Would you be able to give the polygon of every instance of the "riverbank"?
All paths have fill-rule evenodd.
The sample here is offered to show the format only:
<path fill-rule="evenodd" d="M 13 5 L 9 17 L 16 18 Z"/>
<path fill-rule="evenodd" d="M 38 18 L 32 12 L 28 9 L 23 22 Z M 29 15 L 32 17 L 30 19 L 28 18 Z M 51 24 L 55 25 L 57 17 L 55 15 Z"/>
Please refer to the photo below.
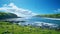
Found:
<path fill-rule="evenodd" d="M 17 24 L 13 24 L 8 22 L 0 22 L 0 34 L 4 33 L 7 34 L 5 33 L 10 34 L 60 34 L 60 31 L 57 31 L 53 29 L 53 30 L 46 29 L 38 28 L 30 26 L 22 26 Z"/>

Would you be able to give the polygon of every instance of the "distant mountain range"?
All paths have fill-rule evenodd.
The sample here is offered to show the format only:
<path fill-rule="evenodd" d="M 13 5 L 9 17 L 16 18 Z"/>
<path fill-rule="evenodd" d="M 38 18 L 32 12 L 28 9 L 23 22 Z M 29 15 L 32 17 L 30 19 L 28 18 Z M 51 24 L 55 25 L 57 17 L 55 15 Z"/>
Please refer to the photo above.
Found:
<path fill-rule="evenodd" d="M 0 19 L 12 18 L 17 18 L 17 15 L 12 13 L 2 12 L 0 12 Z"/>

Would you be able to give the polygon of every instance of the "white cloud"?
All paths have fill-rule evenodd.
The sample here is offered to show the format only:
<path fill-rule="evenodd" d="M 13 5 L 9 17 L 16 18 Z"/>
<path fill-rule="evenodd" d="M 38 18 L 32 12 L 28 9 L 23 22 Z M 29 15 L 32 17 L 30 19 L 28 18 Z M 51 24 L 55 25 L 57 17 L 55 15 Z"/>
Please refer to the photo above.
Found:
<path fill-rule="evenodd" d="M 7 12 L 13 13 L 19 16 L 25 17 L 29 17 L 37 14 L 33 13 L 32 12 L 32 11 L 20 8 L 18 8 L 18 7 L 13 4 L 15 3 L 9 3 L 11 4 L 6 5 L 8 4 L 2 5 L 4 6 L 0 8 L 0 10 L 3 10 Z"/>
<path fill-rule="evenodd" d="M 57 12 L 55 13 L 60 13 L 60 9 L 58 9 L 53 11 Z"/>

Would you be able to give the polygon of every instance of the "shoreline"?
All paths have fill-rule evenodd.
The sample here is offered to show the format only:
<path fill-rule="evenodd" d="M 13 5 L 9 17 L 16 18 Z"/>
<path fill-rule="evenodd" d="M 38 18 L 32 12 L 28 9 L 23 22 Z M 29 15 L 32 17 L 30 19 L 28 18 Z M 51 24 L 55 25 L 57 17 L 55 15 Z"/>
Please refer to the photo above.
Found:
<path fill-rule="evenodd" d="M 44 19 L 48 19 L 55 20 L 60 20 L 60 18 L 48 18 L 44 17 Z"/>

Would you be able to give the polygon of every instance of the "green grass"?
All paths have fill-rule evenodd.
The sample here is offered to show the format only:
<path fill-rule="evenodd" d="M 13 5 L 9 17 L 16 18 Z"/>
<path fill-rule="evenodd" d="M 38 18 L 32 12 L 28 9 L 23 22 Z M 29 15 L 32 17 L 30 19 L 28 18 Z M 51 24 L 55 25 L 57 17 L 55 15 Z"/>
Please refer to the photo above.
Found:
<path fill-rule="evenodd" d="M 0 22 L 0 34 L 4 33 L 6 30 L 11 33 L 16 34 L 60 34 L 60 31 L 51 30 L 39 28 L 37 28 L 29 26 L 22 26 L 14 24 L 7 22 Z M 7 34 L 9 34 L 8 32 Z"/>

